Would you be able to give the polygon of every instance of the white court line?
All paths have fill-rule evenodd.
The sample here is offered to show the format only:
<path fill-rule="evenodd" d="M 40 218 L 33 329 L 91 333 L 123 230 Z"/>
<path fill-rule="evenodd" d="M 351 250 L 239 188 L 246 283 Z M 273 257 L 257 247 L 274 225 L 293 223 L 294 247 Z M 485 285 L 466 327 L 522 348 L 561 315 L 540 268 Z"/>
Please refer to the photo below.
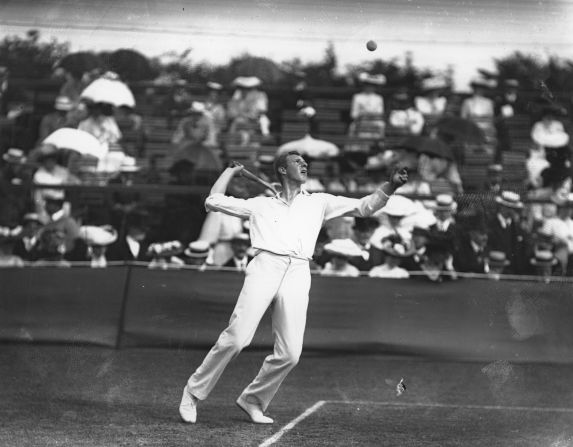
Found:
<path fill-rule="evenodd" d="M 357 401 L 335 400 L 329 400 L 324 402 L 326 403 L 360 405 L 379 405 L 391 407 L 404 407 L 427 408 L 438 408 L 461 409 L 495 410 L 522 411 L 547 412 L 573 413 L 573 408 L 561 407 L 541 407 L 519 406 L 482 405 L 462 404 L 421 403 L 397 402 L 387 402 L 367 401 L 355 400 Z"/>
<path fill-rule="evenodd" d="M 299 423 L 303 420 L 322 407 L 327 401 L 322 400 L 317 402 L 287 424 L 280 429 L 277 433 L 263 441 L 258 447 L 266 447 L 270 446 L 275 443 L 287 432 L 295 427 Z"/>

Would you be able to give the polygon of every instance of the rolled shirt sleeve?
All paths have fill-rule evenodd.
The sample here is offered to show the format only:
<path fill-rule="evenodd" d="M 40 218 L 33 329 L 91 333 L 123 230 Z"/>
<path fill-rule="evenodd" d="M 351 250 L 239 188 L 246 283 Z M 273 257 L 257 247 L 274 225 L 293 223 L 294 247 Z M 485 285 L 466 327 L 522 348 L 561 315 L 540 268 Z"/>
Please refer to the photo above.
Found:
<path fill-rule="evenodd" d="M 243 199 L 227 196 L 221 193 L 215 193 L 206 198 L 205 205 L 206 211 L 219 211 L 229 215 L 235 216 L 244 219 L 249 219 L 254 211 L 254 207 L 255 201 L 252 199 Z"/>
<path fill-rule="evenodd" d="M 341 196 L 336 196 L 329 194 L 324 194 L 326 201 L 325 221 L 338 217 L 346 216 L 363 217 L 371 216 L 376 212 L 385 206 L 389 198 L 379 187 L 375 192 L 360 199 Z"/>

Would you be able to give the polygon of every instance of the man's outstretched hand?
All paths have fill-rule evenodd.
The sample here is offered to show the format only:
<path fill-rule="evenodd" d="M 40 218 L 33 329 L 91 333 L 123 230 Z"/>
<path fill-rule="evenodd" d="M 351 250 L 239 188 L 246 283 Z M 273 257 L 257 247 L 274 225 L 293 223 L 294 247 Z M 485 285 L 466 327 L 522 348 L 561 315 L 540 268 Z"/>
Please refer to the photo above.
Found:
<path fill-rule="evenodd" d="M 389 181 L 393 190 L 395 190 L 407 183 L 408 179 L 408 174 L 407 169 L 398 165 L 393 168 Z"/>

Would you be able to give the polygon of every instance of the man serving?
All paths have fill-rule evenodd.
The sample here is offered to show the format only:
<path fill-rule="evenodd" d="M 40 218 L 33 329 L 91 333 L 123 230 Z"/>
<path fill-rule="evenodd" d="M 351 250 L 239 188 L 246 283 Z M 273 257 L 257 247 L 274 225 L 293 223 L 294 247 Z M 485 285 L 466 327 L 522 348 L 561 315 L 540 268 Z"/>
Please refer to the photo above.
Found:
<path fill-rule="evenodd" d="M 391 195 L 408 180 L 406 170 L 395 169 L 388 181 L 371 194 L 360 199 L 337 196 L 325 193 L 308 193 L 301 187 L 307 179 L 307 163 L 297 151 L 277 155 L 274 166 L 276 174 L 282 186 L 281 192 L 273 197 L 260 197 L 241 199 L 224 195 L 231 178 L 244 169 L 240 163 L 226 169 L 215 182 L 205 203 L 207 210 L 218 211 L 249 220 L 251 244 L 256 254 L 247 267 L 245 280 L 229 323 L 201 364 L 189 379 L 185 388 L 179 409 L 183 422 L 196 423 L 198 401 L 206 399 L 230 361 L 249 345 L 267 308 L 272 304 L 272 321 L 274 337 L 274 352 L 266 358 L 258 374 L 237 399 L 236 403 L 254 423 L 269 424 L 274 421 L 264 413 L 285 377 L 298 362 L 302 349 L 311 278 L 309 265 L 318 235 L 324 221 L 341 216 L 369 216 L 384 207 Z"/>

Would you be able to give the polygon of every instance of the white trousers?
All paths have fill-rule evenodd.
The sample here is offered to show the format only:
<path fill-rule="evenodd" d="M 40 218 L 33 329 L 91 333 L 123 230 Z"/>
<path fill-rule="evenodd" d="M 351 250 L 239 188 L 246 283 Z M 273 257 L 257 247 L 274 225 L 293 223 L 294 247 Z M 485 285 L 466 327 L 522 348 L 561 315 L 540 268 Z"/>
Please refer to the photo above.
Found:
<path fill-rule="evenodd" d="M 222 332 L 214 346 L 188 381 L 188 388 L 193 395 L 202 400 L 208 396 L 230 361 L 238 355 L 243 348 L 249 345 L 266 310 L 272 303 L 272 324 L 274 339 L 274 353 L 266 357 L 258 374 L 242 393 L 242 397 L 249 402 L 260 404 L 264 412 L 276 393 L 280 385 L 290 371 L 298 362 L 302 349 L 310 285 L 309 261 L 277 255 L 262 251 L 247 266 L 245 281 L 227 328 Z"/>

